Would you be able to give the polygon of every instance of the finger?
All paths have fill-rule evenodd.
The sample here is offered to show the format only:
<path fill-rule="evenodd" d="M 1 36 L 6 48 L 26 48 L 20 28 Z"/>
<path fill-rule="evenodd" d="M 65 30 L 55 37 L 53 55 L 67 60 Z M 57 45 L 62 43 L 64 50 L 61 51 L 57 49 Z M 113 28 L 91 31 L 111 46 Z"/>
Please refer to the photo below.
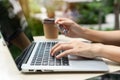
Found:
<path fill-rule="evenodd" d="M 55 20 L 55 23 L 58 24 L 69 25 L 70 21 L 69 23 L 69 19 L 65 18 L 59 18 Z"/>
<path fill-rule="evenodd" d="M 57 46 L 59 47 L 55 48 L 51 54 L 52 56 L 56 54 L 58 52 L 62 50 L 66 50 L 71 49 L 71 47 L 67 45 L 68 46 L 63 45 L 61 46 Z"/>
<path fill-rule="evenodd" d="M 74 49 L 69 49 L 71 50 L 67 50 L 63 52 L 56 56 L 57 60 L 58 59 L 60 58 L 68 55 L 74 53 Z"/>
<path fill-rule="evenodd" d="M 60 20 L 61 22 L 61 18 L 59 18 L 55 20 L 56 25 Z"/>
<path fill-rule="evenodd" d="M 55 44 L 51 49 L 50 52 L 51 56 L 53 52 L 55 48 L 56 48 L 61 44 L 59 43 Z"/>
<path fill-rule="evenodd" d="M 55 53 L 59 52 L 61 50 L 67 50 L 73 48 L 67 44 L 63 44 L 65 45 L 60 45 L 53 50 L 51 54 L 52 56 L 56 54 Z"/>
<path fill-rule="evenodd" d="M 67 24 L 66 23 L 66 21 L 59 21 L 56 23 L 63 25 Z"/>
<path fill-rule="evenodd" d="M 51 48 L 50 53 L 52 56 L 53 51 L 59 46 L 62 44 L 66 44 L 64 42 L 60 42 L 58 43 Z"/>
<path fill-rule="evenodd" d="M 55 23 L 59 23 L 58 22 L 66 20 L 65 18 L 59 18 L 55 20 Z"/>

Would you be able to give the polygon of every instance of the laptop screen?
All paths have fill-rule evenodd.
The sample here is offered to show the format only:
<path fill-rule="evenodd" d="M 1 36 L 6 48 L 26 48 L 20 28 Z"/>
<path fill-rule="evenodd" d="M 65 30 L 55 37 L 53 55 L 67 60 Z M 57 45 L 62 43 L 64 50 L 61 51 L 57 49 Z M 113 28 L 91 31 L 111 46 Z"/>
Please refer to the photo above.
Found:
<path fill-rule="evenodd" d="M 6 42 L 10 51 L 11 52 L 14 59 L 16 59 L 25 48 L 29 45 L 30 45 L 33 40 L 33 38 L 31 32 L 29 27 L 28 29 L 28 24 L 23 13 L 22 14 L 22 10 L 19 4 L 18 5 L 18 0 L 0 0 L 0 30 L 4 38 L 4 39 Z M 16 6 L 17 4 L 17 8 Z"/>

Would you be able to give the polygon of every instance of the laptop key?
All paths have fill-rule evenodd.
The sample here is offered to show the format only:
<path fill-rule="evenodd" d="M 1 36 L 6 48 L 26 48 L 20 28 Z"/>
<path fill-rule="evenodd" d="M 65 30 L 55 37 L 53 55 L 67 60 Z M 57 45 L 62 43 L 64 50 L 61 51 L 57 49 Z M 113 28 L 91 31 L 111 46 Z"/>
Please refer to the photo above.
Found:
<path fill-rule="evenodd" d="M 56 66 L 60 66 L 61 64 L 61 59 L 56 59 Z"/>
<path fill-rule="evenodd" d="M 67 57 L 63 57 L 62 60 L 64 66 L 68 66 L 69 65 L 68 58 Z"/>

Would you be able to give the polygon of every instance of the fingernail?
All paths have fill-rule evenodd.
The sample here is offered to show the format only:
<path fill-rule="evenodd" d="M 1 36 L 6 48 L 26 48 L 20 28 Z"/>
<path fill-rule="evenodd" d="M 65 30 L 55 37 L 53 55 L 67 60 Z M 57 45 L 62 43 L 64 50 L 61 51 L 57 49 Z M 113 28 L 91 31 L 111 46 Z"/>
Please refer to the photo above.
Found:
<path fill-rule="evenodd" d="M 58 58 L 60 57 L 56 56 L 57 59 L 60 59 Z"/>
<path fill-rule="evenodd" d="M 51 53 L 51 56 L 53 56 L 53 53 Z"/>

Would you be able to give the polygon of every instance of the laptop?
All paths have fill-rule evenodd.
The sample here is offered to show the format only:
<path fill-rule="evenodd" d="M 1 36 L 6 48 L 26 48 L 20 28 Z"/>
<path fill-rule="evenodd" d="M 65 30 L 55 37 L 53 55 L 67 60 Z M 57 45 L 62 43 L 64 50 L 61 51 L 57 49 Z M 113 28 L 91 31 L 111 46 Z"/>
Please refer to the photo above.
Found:
<path fill-rule="evenodd" d="M 46 72 L 106 72 L 109 70 L 107 65 L 103 60 L 99 58 L 91 59 L 82 57 L 74 56 L 69 55 L 60 59 L 56 59 L 56 58 L 51 56 L 50 53 L 50 49 L 59 41 L 46 41 L 40 40 L 36 42 L 34 40 L 29 26 L 28 26 L 24 16 L 20 17 L 16 16 L 18 14 L 14 14 L 14 16 L 7 15 L 10 14 L 8 9 L 8 5 L 12 5 L 10 3 L 10 1 L 6 0 L 1 0 L 0 3 L 0 7 L 2 6 L 2 8 L 0 8 L 0 12 L 1 10 L 0 14 L 5 14 L 1 16 L 0 15 L 0 19 L 4 19 L 2 20 L 0 20 L 0 28 L 2 37 L 4 41 L 5 41 L 10 53 L 13 58 L 13 59 L 15 62 L 17 69 L 24 73 L 32 73 L 41 72 L 39 73 Z M 56 55 L 61 53 L 63 51 L 61 51 L 56 54 Z M 7 6 L 5 5 L 6 3 L 7 5 Z M 21 21 L 22 20 L 24 21 Z"/>

